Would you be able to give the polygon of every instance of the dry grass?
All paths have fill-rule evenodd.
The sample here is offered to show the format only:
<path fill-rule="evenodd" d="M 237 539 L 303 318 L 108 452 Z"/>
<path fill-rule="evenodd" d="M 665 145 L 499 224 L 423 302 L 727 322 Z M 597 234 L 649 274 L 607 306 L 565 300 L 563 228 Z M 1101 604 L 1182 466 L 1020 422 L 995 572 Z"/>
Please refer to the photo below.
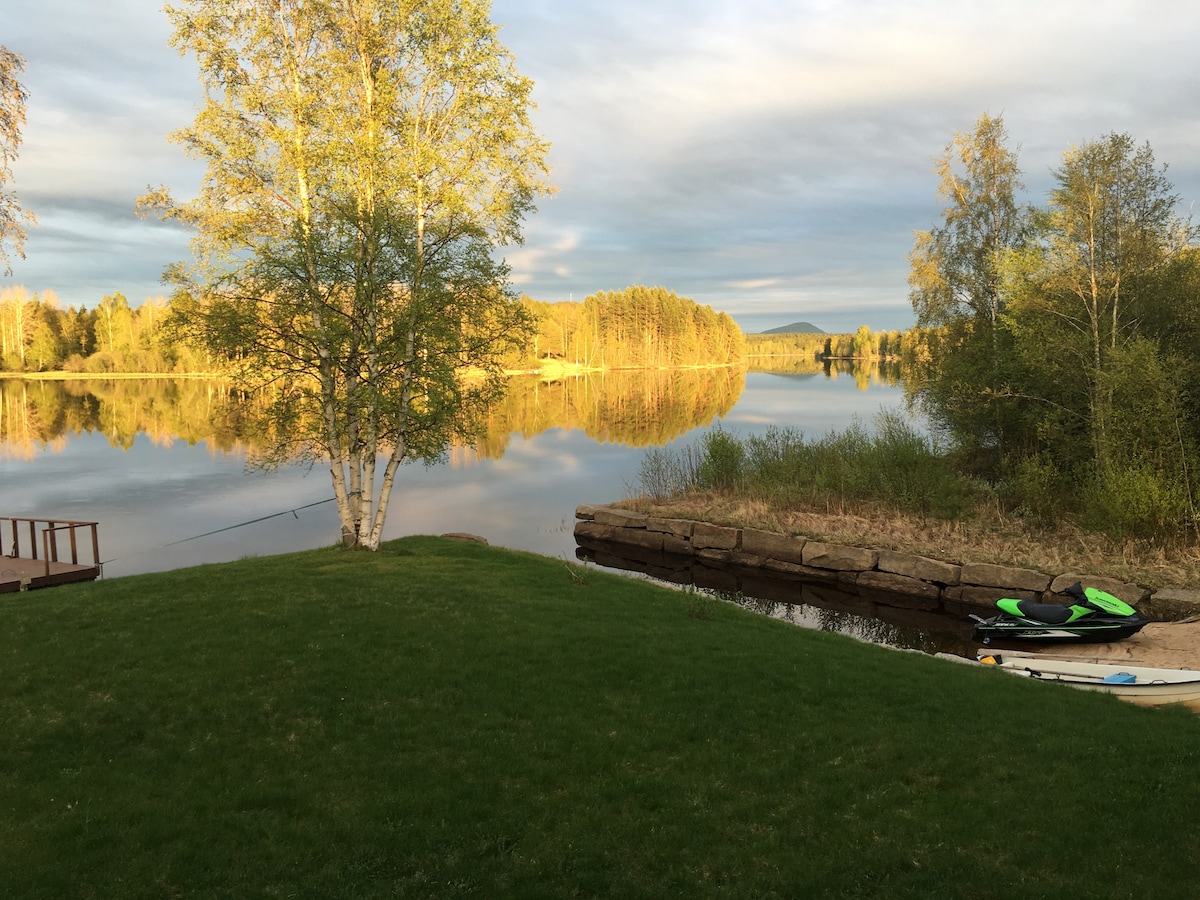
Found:
<path fill-rule="evenodd" d="M 913 553 L 954 563 L 990 563 L 1031 568 L 1054 574 L 1072 573 L 1108 576 L 1156 590 L 1168 587 L 1200 587 L 1200 546 L 1168 548 L 1130 541 L 1124 544 L 1066 523 L 1052 530 L 1033 527 L 994 508 L 978 511 L 973 517 L 952 521 L 928 519 L 865 504 L 843 504 L 818 508 L 777 508 L 758 500 L 747 500 L 715 493 L 693 493 L 666 502 L 643 498 L 627 500 L 621 505 L 652 514 L 803 535 L 830 542 Z"/>

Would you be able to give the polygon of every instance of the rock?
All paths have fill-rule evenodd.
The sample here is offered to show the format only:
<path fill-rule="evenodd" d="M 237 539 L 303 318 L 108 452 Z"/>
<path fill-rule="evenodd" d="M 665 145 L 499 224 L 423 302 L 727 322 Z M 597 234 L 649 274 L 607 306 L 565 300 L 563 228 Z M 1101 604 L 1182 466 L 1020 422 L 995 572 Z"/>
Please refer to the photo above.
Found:
<path fill-rule="evenodd" d="M 650 517 L 646 523 L 646 529 L 687 538 L 692 536 L 696 523 L 690 520 Z"/>
<path fill-rule="evenodd" d="M 878 559 L 878 551 L 840 545 L 809 541 L 804 546 L 802 553 L 802 561 L 804 565 L 843 572 L 865 571 L 874 568 Z"/>
<path fill-rule="evenodd" d="M 707 549 L 732 550 L 738 549 L 740 529 L 714 525 L 702 522 L 696 522 L 693 529 L 691 540 L 693 547 L 699 550 Z"/>
<path fill-rule="evenodd" d="M 1144 602 L 1139 605 L 1139 610 L 1149 617 L 1161 621 L 1178 621 L 1200 615 L 1200 590 L 1177 588 L 1168 588 L 1154 593 Z"/>
<path fill-rule="evenodd" d="M 489 542 L 484 538 L 480 536 L 472 534 L 459 532 L 445 533 L 440 537 L 452 540 L 477 543 L 485 546 L 489 546 Z"/>
<path fill-rule="evenodd" d="M 1035 570 L 987 564 L 968 564 L 961 567 L 960 579 L 963 584 L 998 587 L 1007 591 L 1026 591 L 1040 593 L 1046 590 L 1051 580 L 1050 576 Z M 1006 593 L 1001 596 L 1017 596 L 1011 593 Z"/>
<path fill-rule="evenodd" d="M 712 565 L 722 565 L 730 562 L 732 555 L 732 551 L 727 549 L 703 548 L 696 552 L 697 559 Z"/>
<path fill-rule="evenodd" d="M 646 527 L 649 518 L 646 514 L 614 507 L 599 507 L 594 510 L 593 520 L 599 524 L 642 529 Z"/>
<path fill-rule="evenodd" d="M 597 540 L 623 544 L 651 550 L 662 551 L 664 534 L 657 532 L 649 532 L 644 528 L 630 528 L 604 524 L 594 521 L 581 520 L 576 523 L 574 530 L 576 538 L 583 537 Z"/>
<path fill-rule="evenodd" d="M 937 608 L 941 595 L 941 588 L 937 585 L 912 577 L 888 572 L 872 571 L 864 571 L 857 577 L 857 586 L 861 588 L 876 589 L 920 599 L 927 602 L 923 608 Z"/>
<path fill-rule="evenodd" d="M 765 563 L 763 569 L 786 575 L 793 576 L 800 579 L 816 579 L 828 582 L 836 580 L 836 574 L 833 570 L 817 568 L 775 559 L 768 558 Z"/>
<path fill-rule="evenodd" d="M 740 551 L 729 551 L 730 557 L 730 561 L 735 565 L 742 568 L 755 569 L 764 567 L 768 558 Z"/>
<path fill-rule="evenodd" d="M 661 532 L 662 536 L 662 548 L 665 553 L 690 556 L 693 552 L 693 548 L 689 539 L 674 533 L 666 532 Z"/>
<path fill-rule="evenodd" d="M 964 585 L 946 587 L 943 592 L 943 598 L 952 601 L 960 601 L 967 604 L 989 608 L 994 607 L 996 601 L 1003 598 L 1007 598 L 1027 600 L 1042 602 L 1042 591 L 1025 591 L 993 586 Z"/>
<path fill-rule="evenodd" d="M 892 573 L 910 578 L 942 585 L 957 585 L 960 580 L 962 566 L 914 555 L 887 550 L 880 550 L 876 568 L 882 572 Z"/>
<path fill-rule="evenodd" d="M 595 541 L 617 543 L 646 550 L 696 558 L 712 580 L 727 585 L 727 579 L 712 574 L 716 567 L 733 566 L 764 580 L 776 574 L 781 585 L 795 584 L 791 579 L 833 583 L 912 597 L 921 607 L 937 598 L 946 609 L 993 608 L 995 601 L 1003 597 L 1068 604 L 1061 591 L 1077 581 L 1112 594 L 1153 618 L 1168 622 L 1200 615 L 1200 590 L 1171 588 L 1152 593 L 1138 585 L 1110 578 L 1067 573 L 1056 577 L 1031 569 L 990 564 L 956 564 L 911 554 L 819 542 L 800 536 L 749 528 L 737 528 L 690 520 L 655 517 L 617 507 L 586 505 L 576 507 L 575 535 Z M 461 540 L 488 541 L 473 535 L 446 535 Z"/>
<path fill-rule="evenodd" d="M 742 551 L 749 554 L 799 564 L 803 562 L 802 554 L 807 538 L 747 528 L 742 530 Z"/>

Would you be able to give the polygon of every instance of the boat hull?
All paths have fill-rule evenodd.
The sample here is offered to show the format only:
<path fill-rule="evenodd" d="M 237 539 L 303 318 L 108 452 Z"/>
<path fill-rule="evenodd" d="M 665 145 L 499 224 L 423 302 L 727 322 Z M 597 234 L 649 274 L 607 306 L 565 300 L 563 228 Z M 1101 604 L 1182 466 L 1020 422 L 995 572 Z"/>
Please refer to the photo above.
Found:
<path fill-rule="evenodd" d="M 1069 625 L 1054 625 L 1010 619 L 1000 616 L 977 622 L 974 632 L 976 638 L 986 643 L 992 640 L 1013 640 L 1029 642 L 1068 643 L 1105 643 L 1127 638 L 1139 632 L 1149 621 L 1140 618 L 1124 623 L 1094 623 L 1081 622 Z"/>
<path fill-rule="evenodd" d="M 1043 681 L 1062 683 L 1079 689 L 1109 693 L 1139 705 L 1200 704 L 1200 670 L 1167 669 L 1119 664 L 1105 664 L 1032 656 L 1005 656 L 1001 654 L 987 654 L 981 651 L 980 659 L 1008 673 Z"/>

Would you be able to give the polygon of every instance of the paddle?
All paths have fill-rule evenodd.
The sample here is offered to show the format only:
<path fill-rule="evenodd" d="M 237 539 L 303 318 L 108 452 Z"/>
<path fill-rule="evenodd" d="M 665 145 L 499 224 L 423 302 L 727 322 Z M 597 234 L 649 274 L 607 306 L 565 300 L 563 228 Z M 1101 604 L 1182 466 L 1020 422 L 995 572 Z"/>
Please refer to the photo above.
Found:
<path fill-rule="evenodd" d="M 1107 675 L 1075 673 L 1044 672 L 1027 667 L 1023 669 L 1033 677 L 1045 680 L 1082 679 L 1094 680 L 1099 683 L 1118 684 L 1132 684 L 1137 682 L 1136 676 L 1130 673 L 1114 673 Z"/>

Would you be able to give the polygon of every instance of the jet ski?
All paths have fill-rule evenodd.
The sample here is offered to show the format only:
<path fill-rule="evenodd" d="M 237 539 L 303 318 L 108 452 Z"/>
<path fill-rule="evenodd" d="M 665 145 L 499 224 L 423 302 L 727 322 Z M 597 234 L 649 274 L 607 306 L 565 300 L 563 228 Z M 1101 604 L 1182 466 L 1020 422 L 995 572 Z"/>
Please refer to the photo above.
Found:
<path fill-rule="evenodd" d="M 1004 598 L 995 602 L 999 613 L 991 618 L 970 615 L 975 622 L 974 638 L 986 644 L 993 640 L 1020 641 L 1094 643 L 1108 642 L 1131 637 L 1151 621 L 1132 607 L 1113 595 L 1095 588 L 1083 588 L 1079 582 L 1061 592 L 1073 601 L 1070 605 Z"/>

